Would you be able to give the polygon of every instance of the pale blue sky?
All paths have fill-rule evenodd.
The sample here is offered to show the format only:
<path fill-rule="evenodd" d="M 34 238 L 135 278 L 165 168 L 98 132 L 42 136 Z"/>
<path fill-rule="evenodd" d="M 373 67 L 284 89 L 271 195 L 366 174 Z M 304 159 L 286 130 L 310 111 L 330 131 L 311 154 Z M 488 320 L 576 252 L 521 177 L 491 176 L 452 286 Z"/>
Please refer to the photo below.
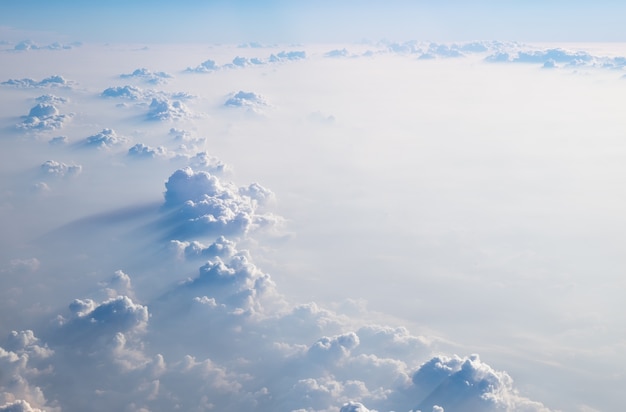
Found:
<path fill-rule="evenodd" d="M 50 31 L 65 35 L 72 40 L 87 41 L 127 41 L 150 42 L 174 41 L 225 42 L 257 41 L 272 42 L 306 42 L 357 41 L 363 39 L 378 40 L 382 38 L 401 40 L 412 39 L 442 41 L 485 40 L 551 41 L 626 41 L 626 31 L 621 20 L 626 13 L 626 3 L 615 1 L 564 1 L 560 0 L 500 1 L 378 1 L 370 2 L 348 1 L 293 1 L 273 0 L 251 1 L 192 1 L 172 2 L 160 1 L 108 2 L 104 3 L 69 1 L 60 3 L 40 0 L 14 1 L 0 1 L 0 25 L 25 30 Z"/>

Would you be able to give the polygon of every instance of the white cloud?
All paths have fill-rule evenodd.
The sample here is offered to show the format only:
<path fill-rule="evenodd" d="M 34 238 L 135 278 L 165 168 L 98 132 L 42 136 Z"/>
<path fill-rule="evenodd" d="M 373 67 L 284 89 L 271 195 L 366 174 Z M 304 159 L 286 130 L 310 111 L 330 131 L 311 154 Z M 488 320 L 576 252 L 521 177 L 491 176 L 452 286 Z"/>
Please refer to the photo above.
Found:
<path fill-rule="evenodd" d="M 166 183 L 165 202 L 165 208 L 171 211 L 166 220 L 167 224 L 173 226 L 174 234 L 185 236 L 205 236 L 213 234 L 228 234 L 241 235 L 255 228 L 275 224 L 280 220 L 277 216 L 260 212 L 262 206 L 273 198 L 272 192 L 255 183 L 248 186 L 238 188 L 231 183 L 223 182 L 216 176 L 204 171 L 195 172 L 190 168 L 176 170 L 170 177 Z"/>
<path fill-rule="evenodd" d="M 40 168 L 42 172 L 45 176 L 53 176 L 57 177 L 74 176 L 79 175 L 82 171 L 82 166 L 74 164 L 70 165 L 52 160 L 48 160 L 41 165 Z"/>
<path fill-rule="evenodd" d="M 168 80 L 173 78 L 173 76 L 165 72 L 153 72 L 145 68 L 139 68 L 128 74 L 121 74 L 119 78 L 128 79 L 139 79 L 147 83 L 152 84 L 167 84 Z"/>
<path fill-rule="evenodd" d="M 232 93 L 230 97 L 225 101 L 224 106 L 227 107 L 231 107 L 246 108 L 252 111 L 257 111 L 262 108 L 268 106 L 266 99 L 262 96 L 253 92 L 248 92 L 240 91 L 236 93 Z"/>
<path fill-rule="evenodd" d="M 184 119 L 193 115 L 186 106 L 179 100 L 175 100 L 171 101 L 167 99 L 159 98 L 154 98 L 149 106 L 148 113 L 148 119 L 153 120 L 167 121 Z"/>
<path fill-rule="evenodd" d="M 129 148 L 128 153 L 129 156 L 139 158 L 153 158 L 167 156 L 167 150 L 163 147 L 159 147 L 155 148 L 139 143 Z"/>
<path fill-rule="evenodd" d="M 63 87 L 67 88 L 71 86 L 73 82 L 67 80 L 59 75 L 54 75 L 43 79 L 40 82 L 30 78 L 14 79 L 10 79 L 1 83 L 0 84 L 10 86 L 21 88 L 34 88 L 57 87 Z"/>
<path fill-rule="evenodd" d="M 31 108 L 24 121 L 16 125 L 17 129 L 32 130 L 52 130 L 62 128 L 65 122 L 67 122 L 74 114 L 60 114 L 57 108 L 53 104 L 45 103 L 38 103 L 37 105 Z"/>
<path fill-rule="evenodd" d="M 104 90 L 101 94 L 104 97 L 119 97 L 126 98 L 132 100 L 145 100 L 146 98 L 144 92 L 141 88 L 134 86 L 128 85 L 123 86 L 118 86 L 110 87 Z"/>
<path fill-rule="evenodd" d="M 219 67 L 214 60 L 209 59 L 196 66 L 195 68 L 189 67 L 186 70 L 187 72 L 204 73 L 212 72 L 219 69 Z"/>
<path fill-rule="evenodd" d="M 126 137 L 120 136 L 114 130 L 109 128 L 105 128 L 100 132 L 93 135 L 89 136 L 82 141 L 82 145 L 91 147 L 95 147 L 100 149 L 113 147 L 127 142 L 128 140 Z"/>

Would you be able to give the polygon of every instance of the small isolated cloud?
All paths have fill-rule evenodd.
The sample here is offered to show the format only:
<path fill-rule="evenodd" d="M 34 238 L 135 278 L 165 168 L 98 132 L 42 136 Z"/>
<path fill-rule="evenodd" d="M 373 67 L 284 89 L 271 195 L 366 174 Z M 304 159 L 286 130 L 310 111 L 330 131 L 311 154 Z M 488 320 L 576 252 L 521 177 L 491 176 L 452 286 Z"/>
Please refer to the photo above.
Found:
<path fill-rule="evenodd" d="M 65 122 L 69 120 L 72 116 L 72 114 L 60 114 L 56 106 L 48 103 L 39 103 L 33 107 L 23 121 L 15 126 L 19 129 L 30 130 L 53 130 L 62 128 Z"/>
<path fill-rule="evenodd" d="M 128 74 L 121 74 L 119 78 L 128 79 L 138 79 L 150 84 L 166 84 L 168 80 L 174 77 L 166 72 L 153 72 L 145 68 L 139 68 Z"/>
<path fill-rule="evenodd" d="M 40 81 L 35 80 L 30 78 L 16 79 L 10 79 L 1 83 L 1 85 L 11 86 L 21 88 L 34 88 L 57 87 L 71 87 L 72 82 L 67 80 L 61 76 L 57 75 L 55 75 L 45 78 Z"/>
<path fill-rule="evenodd" d="M 68 50 L 77 47 L 82 43 L 76 42 L 68 44 L 64 44 L 57 42 L 52 43 L 47 45 L 39 45 L 35 42 L 30 40 L 25 40 L 18 43 L 13 47 L 15 51 L 43 50 Z"/>
<path fill-rule="evenodd" d="M 110 87 L 104 90 L 101 94 L 101 96 L 106 97 L 112 97 L 119 98 L 117 97 L 125 98 L 131 100 L 144 100 L 145 98 L 144 92 L 141 88 L 134 86 L 127 85 L 125 86 L 120 86 Z"/>
<path fill-rule="evenodd" d="M 164 147 L 160 146 L 155 148 L 146 145 L 142 143 L 139 143 L 129 148 L 128 152 L 128 156 L 145 159 L 150 158 L 165 157 L 168 155 L 167 151 Z"/>
<path fill-rule="evenodd" d="M 351 56 L 347 49 L 343 48 L 344 49 L 336 49 L 329 51 L 324 54 L 324 57 L 332 58 L 336 58 L 347 57 Z"/>
<path fill-rule="evenodd" d="M 215 61 L 209 59 L 203 62 L 199 65 L 195 67 L 189 67 L 185 70 L 186 72 L 201 73 L 207 73 L 215 71 L 219 69 L 219 67 L 216 63 Z"/>
<path fill-rule="evenodd" d="M 70 165 L 52 160 L 48 160 L 41 165 L 40 169 L 43 175 L 48 176 L 58 177 L 75 176 L 82 172 L 82 166 L 74 164 Z"/>
<path fill-rule="evenodd" d="M 247 108 L 250 110 L 255 111 L 263 107 L 269 106 L 264 97 L 260 95 L 253 92 L 248 92 L 240 91 L 233 94 L 225 101 L 224 106 L 229 107 Z"/>
<path fill-rule="evenodd" d="M 105 128 L 100 132 L 94 135 L 85 138 L 82 144 L 89 147 L 104 148 L 108 148 L 125 143 L 129 140 L 123 136 L 119 136 L 113 129 Z"/>
<path fill-rule="evenodd" d="M 147 116 L 149 120 L 154 120 L 167 121 L 184 119 L 192 116 L 191 111 L 179 100 L 171 100 L 164 98 L 154 98 L 150 104 Z"/>
<path fill-rule="evenodd" d="M 54 137 L 49 140 L 49 144 L 53 146 L 57 146 L 66 145 L 68 142 L 68 138 L 65 136 L 58 136 Z"/>
<path fill-rule="evenodd" d="M 254 228 L 277 223 L 279 219 L 273 215 L 261 213 L 261 207 L 274 197 L 272 192 L 256 183 L 243 187 L 237 187 L 231 183 L 221 181 L 218 177 L 207 172 L 201 171 L 195 172 L 190 168 L 178 170 L 171 175 L 166 183 L 165 201 L 164 208 L 171 211 L 168 222 L 173 228 L 175 234 L 180 235 L 243 234 Z"/>
<path fill-rule="evenodd" d="M 249 58 L 237 56 L 233 59 L 231 64 L 225 65 L 224 68 L 229 68 L 244 67 L 257 65 L 261 65 L 265 64 L 265 62 L 258 58 Z"/>
<path fill-rule="evenodd" d="M 51 94 L 46 94 L 41 96 L 40 96 L 35 99 L 38 103 L 47 104 L 64 104 L 69 102 L 69 99 L 61 97 L 56 96 Z"/>
<path fill-rule="evenodd" d="M 284 51 L 278 52 L 280 53 L 270 55 L 268 61 L 271 63 L 302 60 L 306 59 L 306 51 L 290 51 L 288 52 Z"/>

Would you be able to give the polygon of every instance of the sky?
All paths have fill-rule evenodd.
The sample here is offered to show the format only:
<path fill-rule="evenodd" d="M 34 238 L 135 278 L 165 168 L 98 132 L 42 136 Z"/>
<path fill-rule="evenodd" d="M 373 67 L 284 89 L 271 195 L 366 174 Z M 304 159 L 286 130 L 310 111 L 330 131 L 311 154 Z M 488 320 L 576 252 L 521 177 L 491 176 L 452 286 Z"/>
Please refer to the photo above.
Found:
<path fill-rule="evenodd" d="M 626 337 L 623 305 L 626 184 L 623 101 L 626 84 L 626 46 L 618 19 L 626 9 L 617 2 L 359 2 L 170 2 L 97 3 L 0 0 L 0 377 L 0 411 L 169 410 L 495 412 L 616 411 L 625 403 Z"/>
<path fill-rule="evenodd" d="M 253 1 L 185 1 L 173 3 L 165 1 L 106 2 L 86 2 L 72 1 L 61 4 L 40 0 L 19 2 L 4 0 L 0 3 L 2 25 L 27 30 L 56 33 L 85 41 L 194 42 L 235 42 L 252 41 L 275 42 L 340 42 L 387 38 L 398 40 L 416 39 L 434 41 L 506 40 L 517 41 L 612 41 L 626 41 L 620 18 L 626 10 L 626 6 L 620 1 L 600 1 L 596 2 L 548 0 L 514 1 L 406 1 L 398 0 L 382 2 L 332 1 L 287 1 L 275 0 Z"/>

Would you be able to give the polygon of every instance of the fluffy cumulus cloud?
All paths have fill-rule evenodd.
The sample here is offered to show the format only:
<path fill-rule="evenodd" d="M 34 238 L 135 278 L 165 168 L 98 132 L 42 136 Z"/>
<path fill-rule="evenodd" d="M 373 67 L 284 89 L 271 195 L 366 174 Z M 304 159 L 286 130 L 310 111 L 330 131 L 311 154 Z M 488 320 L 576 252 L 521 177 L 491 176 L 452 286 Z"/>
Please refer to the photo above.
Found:
<path fill-rule="evenodd" d="M 5 410 L 211 410 L 273 410 L 350 412 L 375 410 L 468 411 L 548 411 L 542 405 L 518 395 L 508 374 L 494 370 L 474 355 L 466 358 L 439 356 L 431 358 L 430 340 L 410 333 L 407 329 L 366 323 L 355 329 L 347 317 L 313 303 L 293 305 L 281 294 L 271 276 L 254 263 L 252 253 L 239 247 L 227 233 L 244 231 L 237 219 L 249 223 L 261 216 L 258 208 L 269 203 L 274 194 L 256 183 L 242 188 L 224 182 L 209 173 L 183 169 L 175 171 L 166 183 L 164 212 L 175 221 L 203 218 L 223 223 L 210 227 L 212 241 L 203 243 L 204 232 L 184 231 L 190 239 L 165 238 L 174 271 L 196 264 L 194 276 L 170 284 L 162 294 L 144 301 L 127 271 L 118 270 L 91 295 L 74 299 L 45 330 L 41 339 L 31 331 L 13 332 L 0 345 L 0 361 L 6 374 L 0 375 L 0 403 Z"/>
<path fill-rule="evenodd" d="M 17 129 L 30 130 L 51 130 L 63 128 L 64 123 L 68 121 L 74 114 L 60 114 L 58 109 L 54 104 L 46 103 L 39 103 L 30 109 L 29 113 L 22 122 L 16 125 Z"/>
<path fill-rule="evenodd" d="M 128 151 L 128 156 L 136 158 L 140 158 L 145 159 L 152 158 L 163 157 L 167 156 L 167 149 L 161 146 L 155 148 L 146 145 L 142 143 L 138 143 L 131 147 Z"/>
<path fill-rule="evenodd" d="M 462 411 L 474 412 L 491 411 L 522 411 L 549 412 L 547 408 L 539 402 L 535 402 L 521 396 L 514 388 L 512 379 L 508 374 L 494 370 L 488 365 L 481 361 L 476 354 L 465 358 L 455 357 L 436 357 L 423 364 L 414 374 L 412 379 L 415 392 L 424 399 L 417 405 L 416 410 L 423 411 L 430 411 L 439 408 L 449 412 Z"/>
<path fill-rule="evenodd" d="M 101 96 L 106 97 L 123 98 L 133 100 L 144 100 L 146 97 L 144 92 L 141 88 L 134 86 L 128 85 L 123 86 L 118 86 L 110 87 L 104 90 L 101 94 Z"/>
<path fill-rule="evenodd" d="M 14 79 L 10 79 L 1 83 L 3 85 L 16 87 L 21 88 L 35 88 L 58 87 L 71 87 L 72 82 L 66 79 L 59 75 L 54 75 L 49 77 L 45 78 L 40 81 L 35 80 L 30 78 Z"/>
<path fill-rule="evenodd" d="M 160 120 L 164 121 L 173 120 L 180 120 L 192 116 L 192 114 L 185 104 L 179 100 L 171 100 L 163 98 L 154 98 L 149 107 L 147 117 L 151 120 Z"/>
<path fill-rule="evenodd" d="M 82 172 L 82 166 L 80 165 L 72 164 L 70 165 L 52 160 L 48 160 L 41 165 L 40 168 L 41 171 L 44 176 L 62 177 L 71 176 L 76 176 Z"/>
<path fill-rule="evenodd" d="M 110 148 L 127 142 L 128 140 L 126 137 L 118 135 L 116 131 L 110 128 L 106 128 L 101 131 L 84 139 L 81 144 L 87 147 L 93 147 L 101 149 Z"/>
<path fill-rule="evenodd" d="M 166 84 L 168 80 L 174 77 L 166 72 L 154 72 L 149 70 L 145 68 L 138 68 L 131 73 L 125 74 L 121 74 L 119 78 L 128 79 L 138 79 L 150 84 Z"/>
<path fill-rule="evenodd" d="M 231 183 L 221 181 L 218 177 L 207 172 L 201 171 L 195 172 L 190 168 L 176 170 L 170 177 L 166 183 L 165 202 L 164 207 L 168 212 L 164 222 L 176 233 L 183 235 L 197 235 L 219 233 L 236 235 L 245 233 L 252 229 L 277 223 L 279 218 L 271 214 L 261 212 L 262 206 L 273 198 L 272 192 L 258 184 L 254 183 L 246 187 L 237 187 Z"/>
<path fill-rule="evenodd" d="M 266 99 L 262 96 L 258 94 L 253 92 L 248 92 L 241 91 L 232 94 L 225 102 L 224 105 L 226 107 L 245 108 L 252 111 L 256 111 L 264 107 L 268 106 Z"/>

